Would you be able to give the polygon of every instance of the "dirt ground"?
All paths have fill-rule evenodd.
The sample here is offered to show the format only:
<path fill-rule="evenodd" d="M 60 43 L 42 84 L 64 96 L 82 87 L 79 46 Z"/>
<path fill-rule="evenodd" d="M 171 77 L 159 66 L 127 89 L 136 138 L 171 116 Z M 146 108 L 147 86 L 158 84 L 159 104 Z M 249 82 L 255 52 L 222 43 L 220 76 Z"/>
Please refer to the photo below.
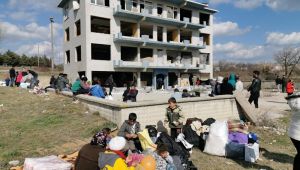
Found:
<path fill-rule="evenodd" d="M 283 169 L 285 170 L 292 169 L 293 160 L 296 152 L 294 147 L 287 135 L 287 131 L 290 115 L 290 109 L 285 99 L 286 94 L 273 92 L 265 92 L 263 96 L 259 100 L 259 105 L 261 110 L 264 114 L 263 120 L 263 124 L 259 126 L 251 126 L 249 131 L 257 133 L 259 137 L 260 153 L 260 159 L 255 163 L 248 163 L 243 160 L 239 160 L 209 155 L 200 151 L 201 150 L 195 149 L 193 150 L 192 159 L 194 163 L 198 168 L 203 169 L 224 169 L 228 170 L 245 169 L 259 169 L 274 170 Z"/>

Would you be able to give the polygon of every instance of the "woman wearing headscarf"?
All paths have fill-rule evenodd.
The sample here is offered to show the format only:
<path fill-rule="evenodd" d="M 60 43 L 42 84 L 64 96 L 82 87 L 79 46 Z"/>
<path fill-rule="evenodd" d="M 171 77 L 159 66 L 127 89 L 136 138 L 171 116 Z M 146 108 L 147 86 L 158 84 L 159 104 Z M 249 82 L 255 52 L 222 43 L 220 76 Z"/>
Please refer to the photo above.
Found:
<path fill-rule="evenodd" d="M 108 128 L 104 128 L 99 132 L 94 135 L 90 143 L 83 146 L 80 150 L 77 158 L 75 162 L 75 169 L 78 170 L 100 170 L 100 168 L 98 166 L 98 161 L 99 153 L 101 152 L 105 152 L 107 145 L 111 139 L 110 134 L 111 130 Z"/>
<path fill-rule="evenodd" d="M 235 91 L 236 85 L 236 77 L 234 73 L 231 73 L 228 79 L 229 79 L 228 82 L 228 83 L 232 85 L 232 86 Z"/>

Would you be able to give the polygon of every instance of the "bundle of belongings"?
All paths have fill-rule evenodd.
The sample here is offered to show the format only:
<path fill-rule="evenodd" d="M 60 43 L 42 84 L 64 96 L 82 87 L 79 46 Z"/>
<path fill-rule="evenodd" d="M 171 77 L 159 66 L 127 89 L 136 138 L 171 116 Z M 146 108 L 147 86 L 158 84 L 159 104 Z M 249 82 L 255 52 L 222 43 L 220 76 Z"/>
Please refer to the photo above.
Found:
<path fill-rule="evenodd" d="M 243 121 L 237 120 L 232 120 L 228 121 L 215 121 L 210 127 L 208 136 L 206 140 L 205 145 L 204 152 L 214 155 L 220 156 L 224 156 L 232 158 L 243 159 L 249 162 L 255 162 L 259 157 L 259 146 L 257 136 L 255 133 L 249 133 L 247 125 Z"/>

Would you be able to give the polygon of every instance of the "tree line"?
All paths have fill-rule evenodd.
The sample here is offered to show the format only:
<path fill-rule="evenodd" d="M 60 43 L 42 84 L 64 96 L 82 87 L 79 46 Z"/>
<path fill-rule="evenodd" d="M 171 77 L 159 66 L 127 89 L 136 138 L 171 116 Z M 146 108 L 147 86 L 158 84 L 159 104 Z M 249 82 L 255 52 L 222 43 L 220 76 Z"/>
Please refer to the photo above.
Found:
<path fill-rule="evenodd" d="M 45 55 L 39 57 L 37 56 L 28 56 L 24 54 L 23 55 L 19 55 L 9 50 L 4 53 L 0 53 L 0 65 L 17 66 L 33 66 L 50 67 L 51 65 L 51 60 Z"/>

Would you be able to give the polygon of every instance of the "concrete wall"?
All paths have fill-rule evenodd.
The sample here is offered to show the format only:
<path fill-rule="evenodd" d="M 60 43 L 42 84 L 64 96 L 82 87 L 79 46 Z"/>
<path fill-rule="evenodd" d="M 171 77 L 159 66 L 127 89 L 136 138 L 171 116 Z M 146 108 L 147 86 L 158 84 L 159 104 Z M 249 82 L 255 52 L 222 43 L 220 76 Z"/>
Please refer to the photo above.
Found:
<path fill-rule="evenodd" d="M 165 112 L 168 105 L 167 101 L 164 100 L 160 101 L 144 101 L 132 103 L 126 103 L 117 101 L 113 101 L 101 99 L 95 97 L 84 95 L 78 95 L 78 99 L 85 105 L 93 112 L 98 111 L 100 114 L 100 116 L 115 123 L 120 127 L 123 122 L 128 119 L 129 113 L 133 112 L 137 114 L 138 120 L 141 124 L 143 129 L 146 125 L 156 125 L 159 120 L 163 121 L 165 117 Z M 178 100 L 178 104 L 182 107 L 185 118 L 197 117 L 204 120 L 211 117 L 219 120 L 234 119 L 239 119 L 239 115 L 236 102 L 234 96 L 228 95 L 223 96 L 209 97 L 199 97 L 182 99 Z M 62 92 L 66 95 L 71 95 L 71 92 Z"/>

